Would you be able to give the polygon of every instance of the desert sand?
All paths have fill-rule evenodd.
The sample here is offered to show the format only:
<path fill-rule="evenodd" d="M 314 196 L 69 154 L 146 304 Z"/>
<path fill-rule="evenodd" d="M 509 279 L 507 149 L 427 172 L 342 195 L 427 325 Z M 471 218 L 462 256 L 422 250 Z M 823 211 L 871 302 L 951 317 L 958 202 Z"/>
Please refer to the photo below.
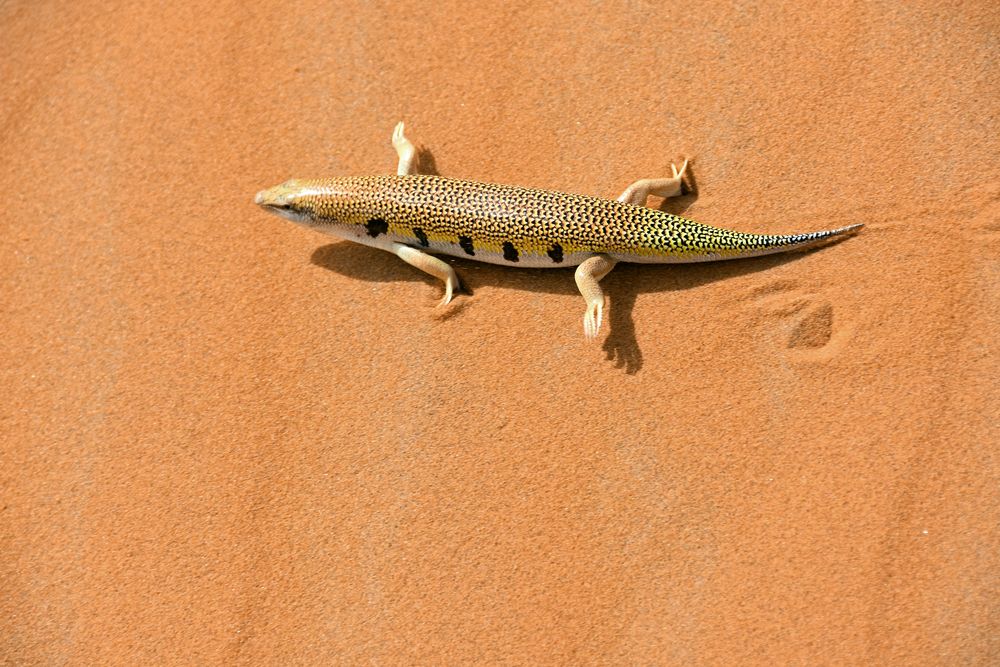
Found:
<path fill-rule="evenodd" d="M 997 335 L 1000 330 L 1000 15 L 994 2 L 837 3 L 620 3 L 327 3 L 306 2 L 143 7 L 142 3 L 7 3 L 0 9 L 2 290 L 0 446 L 0 662 L 7 664 L 839 664 L 996 664 L 1000 659 L 1000 406 Z M 259 211 L 253 193 L 291 177 L 393 172 L 390 132 L 400 118 L 443 175 L 613 197 L 634 179 L 668 174 L 670 162 L 690 156 L 694 193 L 655 206 L 718 226 L 765 233 L 803 232 L 864 221 L 858 236 L 811 253 L 685 267 L 621 265 L 605 280 L 611 319 L 597 344 L 584 340 L 572 270 L 536 271 L 453 261 L 470 290 L 442 313 L 440 284 L 386 253 L 319 235 Z"/>

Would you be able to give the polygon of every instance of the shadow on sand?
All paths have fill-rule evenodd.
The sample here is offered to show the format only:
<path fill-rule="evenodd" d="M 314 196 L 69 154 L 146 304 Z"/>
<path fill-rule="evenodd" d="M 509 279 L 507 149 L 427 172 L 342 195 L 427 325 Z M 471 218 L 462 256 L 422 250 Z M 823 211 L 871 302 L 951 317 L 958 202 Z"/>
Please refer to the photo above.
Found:
<path fill-rule="evenodd" d="M 636 340 L 633 310 L 638 294 L 688 290 L 708 283 L 768 270 L 803 257 L 811 251 L 805 251 L 728 261 L 688 264 L 660 265 L 619 264 L 601 284 L 611 301 L 608 313 L 609 334 L 602 345 L 607 360 L 628 374 L 636 374 L 643 367 L 643 354 Z M 423 282 L 436 291 L 440 286 L 440 281 L 407 266 L 391 254 L 349 242 L 339 242 L 318 247 L 312 254 L 311 262 L 320 267 L 359 281 L 388 283 L 409 282 Z M 539 270 L 484 264 L 458 258 L 445 257 L 456 269 L 463 281 L 463 293 L 472 295 L 479 286 L 503 286 L 511 289 L 562 295 L 578 295 L 571 268 Z M 462 305 L 449 313 L 454 314 L 466 306 Z M 579 304 L 582 315 L 583 301 Z"/>

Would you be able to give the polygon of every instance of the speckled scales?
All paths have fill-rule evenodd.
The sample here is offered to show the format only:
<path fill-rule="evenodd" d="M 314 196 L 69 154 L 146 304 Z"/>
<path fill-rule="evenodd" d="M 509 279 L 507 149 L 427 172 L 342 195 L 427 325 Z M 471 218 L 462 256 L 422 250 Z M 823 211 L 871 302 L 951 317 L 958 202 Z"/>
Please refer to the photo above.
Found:
<path fill-rule="evenodd" d="M 466 256 L 489 262 L 555 267 L 573 265 L 594 253 L 605 253 L 621 261 L 660 263 L 705 261 L 768 254 L 806 245 L 845 231 L 841 229 L 786 236 L 756 235 L 716 228 L 660 211 L 590 196 L 425 175 L 379 176 L 297 181 L 302 193 L 298 203 L 311 211 L 315 225 L 358 229 L 374 220 L 387 225 L 387 235 L 436 253 Z"/>

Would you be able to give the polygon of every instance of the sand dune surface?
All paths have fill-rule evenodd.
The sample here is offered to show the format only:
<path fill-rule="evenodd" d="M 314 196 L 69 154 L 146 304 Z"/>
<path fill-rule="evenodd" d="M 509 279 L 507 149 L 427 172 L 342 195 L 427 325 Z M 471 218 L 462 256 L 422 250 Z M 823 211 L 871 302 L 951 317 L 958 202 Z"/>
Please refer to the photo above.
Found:
<path fill-rule="evenodd" d="M 814 3 L 506 3 L 206 3 L 7 3 L 0 7 L 1 299 L 0 662 L 7 664 L 667 664 L 997 664 L 1000 660 L 1000 453 L 997 334 L 1000 329 L 1000 111 L 996 5 L 988 2 Z M 261 212 L 253 193 L 290 177 L 392 173 L 391 127 L 401 118 L 439 174 L 613 197 L 634 179 L 667 175 L 671 161 L 691 157 L 692 193 L 654 205 L 717 226 L 763 233 L 803 232 L 863 222 L 861 234 L 814 252 L 685 267 L 620 265 L 606 278 L 609 318 L 597 343 L 585 341 L 572 270 L 536 271 L 453 260 L 470 292 L 440 311 L 441 285 L 386 253 L 322 236 Z"/>

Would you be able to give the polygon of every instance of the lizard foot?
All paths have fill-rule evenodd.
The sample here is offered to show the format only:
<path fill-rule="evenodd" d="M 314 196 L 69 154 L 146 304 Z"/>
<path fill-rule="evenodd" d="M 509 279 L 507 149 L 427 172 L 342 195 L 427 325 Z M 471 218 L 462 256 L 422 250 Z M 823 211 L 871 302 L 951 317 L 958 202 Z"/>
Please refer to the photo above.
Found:
<path fill-rule="evenodd" d="M 603 301 L 594 301 L 589 303 L 583 318 L 584 333 L 587 339 L 591 340 L 596 339 L 602 323 L 603 313 Z"/>
<path fill-rule="evenodd" d="M 686 157 L 679 171 L 672 162 L 671 167 L 673 174 L 673 178 L 680 180 L 682 180 L 687 168 L 689 160 Z"/>
<path fill-rule="evenodd" d="M 416 148 L 404 134 L 405 125 L 401 120 L 395 127 L 392 136 L 392 144 L 397 153 L 399 159 L 397 169 L 397 174 L 402 175 L 415 174 L 417 169 L 416 162 Z"/>
<path fill-rule="evenodd" d="M 644 207 L 648 197 L 652 195 L 668 198 L 683 195 L 684 191 L 683 177 L 686 172 L 689 162 L 686 158 L 679 170 L 675 164 L 671 163 L 672 176 L 664 178 L 644 179 L 633 182 L 617 199 L 618 201 Z"/>
<path fill-rule="evenodd" d="M 442 308 L 448 305 L 452 300 L 455 292 L 461 291 L 461 284 L 456 275 L 453 274 L 445 280 L 445 294 L 442 300 L 437 307 Z"/>

